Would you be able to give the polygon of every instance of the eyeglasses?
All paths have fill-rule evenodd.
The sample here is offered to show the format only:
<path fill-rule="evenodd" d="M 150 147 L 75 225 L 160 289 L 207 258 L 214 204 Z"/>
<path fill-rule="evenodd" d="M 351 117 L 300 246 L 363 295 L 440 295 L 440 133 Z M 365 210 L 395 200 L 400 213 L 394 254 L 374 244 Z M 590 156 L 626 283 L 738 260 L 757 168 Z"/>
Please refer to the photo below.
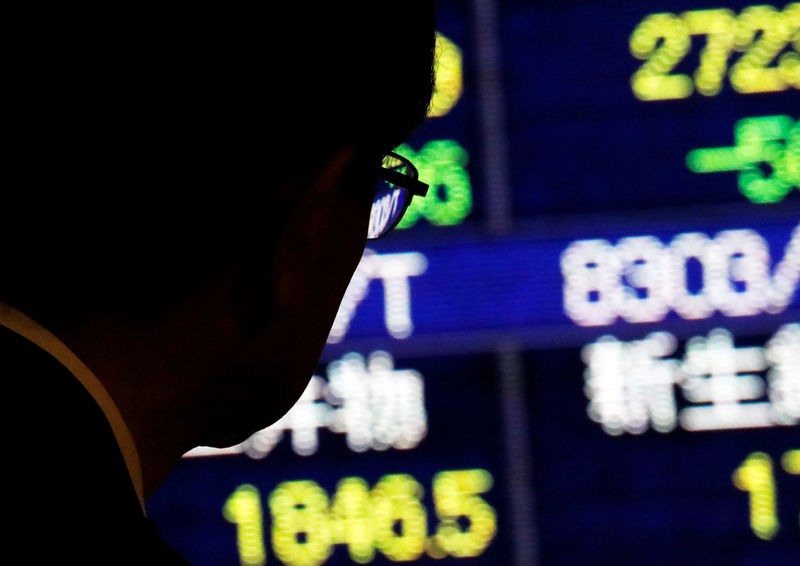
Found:
<path fill-rule="evenodd" d="M 417 170 L 409 160 L 395 153 L 387 153 L 379 170 L 379 180 L 371 211 L 367 239 L 372 240 L 380 238 L 390 232 L 400 221 L 414 196 L 424 197 L 428 191 L 428 185 L 419 181 Z"/>

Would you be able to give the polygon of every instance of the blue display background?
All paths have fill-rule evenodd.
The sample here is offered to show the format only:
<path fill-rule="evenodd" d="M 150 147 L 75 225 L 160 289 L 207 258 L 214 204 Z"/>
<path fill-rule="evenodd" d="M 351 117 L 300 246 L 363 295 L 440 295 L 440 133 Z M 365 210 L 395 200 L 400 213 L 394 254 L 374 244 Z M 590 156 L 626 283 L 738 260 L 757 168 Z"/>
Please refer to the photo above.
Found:
<path fill-rule="evenodd" d="M 581 344 L 602 333 L 643 334 L 655 328 L 668 328 L 680 335 L 695 332 L 709 323 L 735 325 L 747 334 L 786 321 L 800 319 L 800 299 L 796 293 L 788 308 L 779 314 L 730 318 L 717 314 L 707 320 L 685 321 L 672 312 L 661 323 L 629 324 L 621 319 L 609 326 L 579 327 L 564 313 L 560 256 L 571 243 L 579 239 L 602 238 L 615 245 L 622 236 L 653 235 L 666 245 L 679 233 L 702 231 L 712 238 L 723 225 L 728 229 L 752 229 L 758 232 L 769 245 L 773 268 L 782 258 L 797 220 L 759 218 L 746 220 L 686 219 L 669 221 L 668 228 L 643 222 L 633 225 L 595 225 L 571 228 L 571 237 L 553 237 L 516 235 L 512 238 L 466 237 L 446 242 L 415 242 L 412 248 L 387 242 L 380 246 L 381 253 L 420 252 L 427 258 L 428 268 L 423 274 L 409 278 L 411 309 L 414 331 L 410 337 L 398 340 L 391 337 L 385 327 L 383 285 L 379 280 L 372 280 L 366 297 L 358 306 L 345 341 L 341 345 L 329 346 L 325 357 L 334 356 L 349 348 L 389 347 L 406 351 L 425 351 L 444 340 L 459 342 L 452 347 L 486 347 L 482 340 L 514 339 L 520 343 L 541 346 L 557 343 Z"/>
<path fill-rule="evenodd" d="M 719 95 L 707 97 L 696 93 L 687 99 L 641 102 L 634 97 L 629 80 L 642 62 L 629 53 L 629 36 L 647 14 L 726 7 L 737 11 L 757 3 L 736 1 L 707 3 L 695 1 L 617 2 L 501 2 L 502 36 L 508 112 L 508 132 L 515 215 L 522 217 L 604 211 L 629 211 L 681 205 L 736 203 L 745 201 L 736 188 L 736 174 L 699 175 L 689 172 L 684 161 L 690 149 L 733 145 L 733 124 L 743 117 L 785 114 L 800 118 L 800 97 L 796 90 L 756 95 L 737 94 L 727 81 Z M 697 66 L 706 37 L 696 36 L 687 57 L 671 72 L 691 75 Z M 800 192 L 794 191 L 784 204 L 800 202 Z"/>
<path fill-rule="evenodd" d="M 238 564 L 235 526 L 224 519 L 222 513 L 224 503 L 240 484 L 248 483 L 256 486 L 261 492 L 264 511 L 265 539 L 269 548 L 270 524 L 267 500 L 270 492 L 282 481 L 313 480 L 324 488 L 332 500 L 338 480 L 353 476 L 363 477 L 372 487 L 384 474 L 411 474 L 424 488 L 423 503 L 428 512 L 428 531 L 432 534 L 437 523 L 432 500 L 431 481 L 436 472 L 449 470 L 486 469 L 493 475 L 493 487 L 482 496 L 496 510 L 498 525 L 508 525 L 509 517 L 507 496 L 510 479 L 507 475 L 493 356 L 453 356 L 443 359 L 411 359 L 395 360 L 398 369 L 414 368 L 425 377 L 425 396 L 428 403 L 428 435 L 412 452 L 393 449 L 355 453 L 347 449 L 344 436 L 321 429 L 318 452 L 306 457 L 295 455 L 287 437 L 264 460 L 254 460 L 244 455 L 186 459 L 148 505 L 148 514 L 175 548 L 197 566 L 233 566 Z M 480 557 L 458 560 L 458 564 L 490 566 L 509 563 L 512 543 L 508 529 L 500 528 L 494 540 Z M 326 564 L 351 564 L 346 547 L 338 544 Z M 442 561 L 424 557 L 414 564 L 438 564 Z M 373 564 L 392 564 L 377 552 Z M 267 563 L 278 563 L 271 552 Z M 445 376 L 458 376 L 456 381 Z"/>
<path fill-rule="evenodd" d="M 372 484 L 385 473 L 410 473 L 426 487 L 425 502 L 431 524 L 430 479 L 436 471 L 482 467 L 492 472 L 496 484 L 486 498 L 498 513 L 498 535 L 484 554 L 474 559 L 447 558 L 436 563 L 454 565 L 517 565 L 516 557 L 529 553 L 527 566 L 710 564 L 746 566 L 795 566 L 800 560 L 798 477 L 779 475 L 781 534 L 770 543 L 755 538 L 748 525 L 747 495 L 733 488 L 730 476 L 751 451 L 766 451 L 775 459 L 786 450 L 800 448 L 798 427 L 692 433 L 680 431 L 611 437 L 587 417 L 580 348 L 604 333 L 634 341 L 655 330 L 667 330 L 683 341 L 723 325 L 734 333 L 737 344 L 762 344 L 783 323 L 800 321 L 800 298 L 796 291 L 789 307 L 782 313 L 733 318 L 720 315 L 688 322 L 672 314 L 659 323 L 578 327 L 564 314 L 559 256 L 575 240 L 653 235 L 666 244 L 678 233 L 754 229 L 768 242 L 774 268 L 800 218 L 800 191 L 794 189 L 782 203 L 753 205 L 738 192 L 736 173 L 695 174 L 686 169 L 685 156 L 692 149 L 733 145 L 735 123 L 743 118 L 781 114 L 800 117 L 798 90 L 752 95 L 735 94 L 727 81 L 717 96 L 694 95 L 684 100 L 640 102 L 631 91 L 630 78 L 641 63 L 628 52 L 632 29 L 648 14 L 725 7 L 738 11 L 757 2 L 668 0 L 641 2 L 621 1 L 506 0 L 485 4 L 498 29 L 478 29 L 488 21 L 474 11 L 479 2 L 438 0 L 438 29 L 463 50 L 463 96 L 447 116 L 429 120 L 407 142 L 415 151 L 431 140 L 453 139 L 468 151 L 473 208 L 461 226 L 433 227 L 426 220 L 369 245 L 377 254 L 421 252 L 429 261 L 426 273 L 409 279 L 414 334 L 403 340 L 390 337 L 385 328 L 382 283 L 373 280 L 343 342 L 327 346 L 320 367 L 350 351 L 389 350 L 399 368 L 417 369 L 425 378 L 429 434 L 417 449 L 356 454 L 345 449 L 344 436 L 321 431 L 319 453 L 306 458 L 293 454 L 286 439 L 263 461 L 237 456 L 185 460 L 149 504 L 149 514 L 167 540 L 199 566 L 237 566 L 235 527 L 222 518 L 223 502 L 242 483 L 255 484 L 265 498 L 281 480 L 314 479 L 331 495 L 339 478 L 360 475 Z M 507 191 L 511 203 L 504 233 L 492 232 L 490 204 L 499 197 L 486 175 L 499 163 L 505 166 L 499 189 Z M 510 374 L 497 361 L 507 351 L 519 353 L 519 415 L 501 413 Z M 503 147 L 484 137 L 486 87 L 499 88 Z M 488 38 L 499 57 L 499 84 L 486 85 L 481 63 L 487 55 L 475 38 Z M 698 37 L 674 72 L 692 74 L 705 39 Z M 328 564 L 348 563 L 346 550 L 338 545 Z M 529 492 L 534 496 L 523 501 L 509 495 Z M 532 457 L 513 450 L 525 446 Z M 269 550 L 268 564 L 279 563 Z M 374 564 L 390 563 L 378 555 Z"/>
<path fill-rule="evenodd" d="M 800 510 L 800 478 L 784 473 L 777 462 L 785 451 L 800 446 L 796 427 L 696 432 L 677 430 L 664 434 L 650 430 L 641 435 L 610 436 L 586 416 L 587 400 L 583 393 L 583 366 L 577 351 L 568 349 L 526 352 L 525 363 L 531 416 L 531 437 L 535 461 L 538 527 L 541 544 L 541 563 L 550 566 L 604 566 L 608 564 L 667 566 L 683 563 L 716 566 L 791 566 L 800 554 L 800 532 L 797 521 Z M 759 540 L 749 529 L 748 495 L 734 487 L 731 476 L 751 452 L 767 452 L 776 463 L 775 474 L 781 530 L 772 541 Z M 767 336 L 753 339 L 751 344 L 764 344 Z"/>

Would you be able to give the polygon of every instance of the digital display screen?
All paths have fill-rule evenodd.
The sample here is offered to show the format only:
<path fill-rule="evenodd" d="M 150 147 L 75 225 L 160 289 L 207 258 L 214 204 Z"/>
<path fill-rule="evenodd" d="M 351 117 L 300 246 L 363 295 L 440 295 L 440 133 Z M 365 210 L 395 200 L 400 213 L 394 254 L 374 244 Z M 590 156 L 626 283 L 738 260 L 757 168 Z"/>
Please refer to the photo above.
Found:
<path fill-rule="evenodd" d="M 402 223 L 387 238 L 370 242 L 340 308 L 320 364 L 301 399 L 285 417 L 240 445 L 221 450 L 199 447 L 188 454 L 148 505 L 148 515 L 171 545 L 196 566 L 409 564 L 546 566 L 627 564 L 794 565 L 800 561 L 800 171 L 800 4 L 710 3 L 703 1 L 438 1 L 436 94 L 428 120 L 397 152 L 412 161 L 431 188 L 427 197 L 414 199 Z"/>

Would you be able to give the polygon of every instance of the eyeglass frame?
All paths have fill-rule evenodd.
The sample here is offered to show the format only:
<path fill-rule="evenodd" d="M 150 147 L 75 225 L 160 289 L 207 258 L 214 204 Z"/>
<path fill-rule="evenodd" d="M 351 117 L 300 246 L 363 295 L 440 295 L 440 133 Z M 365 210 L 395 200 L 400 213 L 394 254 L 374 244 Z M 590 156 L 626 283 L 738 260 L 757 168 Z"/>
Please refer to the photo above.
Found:
<path fill-rule="evenodd" d="M 382 238 L 392 231 L 402 219 L 410 204 L 414 196 L 423 197 L 427 195 L 429 189 L 429 185 L 418 180 L 418 171 L 411 161 L 404 157 L 394 152 L 388 152 L 384 157 L 384 161 L 389 157 L 398 161 L 406 168 L 407 173 L 401 173 L 391 168 L 388 168 L 382 165 L 378 168 L 378 177 L 385 181 L 408 192 L 410 196 L 404 203 L 403 208 L 390 226 L 380 235 L 370 240 L 376 240 Z"/>

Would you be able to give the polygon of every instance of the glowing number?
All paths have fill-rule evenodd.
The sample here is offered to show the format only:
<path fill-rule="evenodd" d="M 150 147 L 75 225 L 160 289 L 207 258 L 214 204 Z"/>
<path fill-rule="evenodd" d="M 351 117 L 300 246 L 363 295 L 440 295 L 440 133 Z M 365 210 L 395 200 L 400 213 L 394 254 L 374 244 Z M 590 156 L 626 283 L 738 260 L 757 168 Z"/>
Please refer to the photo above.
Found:
<path fill-rule="evenodd" d="M 787 137 L 784 157 L 776 167 L 775 173 L 778 178 L 782 178 L 785 182 L 800 189 L 800 120 L 798 120 L 790 131 Z"/>
<path fill-rule="evenodd" d="M 800 3 L 794 3 L 787 6 L 783 13 L 784 22 L 787 27 L 794 51 L 782 55 L 779 60 L 779 70 L 784 81 L 789 85 L 800 90 Z"/>
<path fill-rule="evenodd" d="M 720 259 L 724 258 L 723 262 L 718 262 L 716 266 L 724 266 L 724 271 L 720 272 L 715 270 L 718 276 L 710 278 L 708 288 L 712 301 L 723 314 L 730 317 L 753 316 L 767 309 L 767 291 L 770 286 L 769 261 L 769 250 L 765 240 L 757 232 L 746 229 L 723 231 L 715 237 L 715 246 Z"/>
<path fill-rule="evenodd" d="M 461 95 L 462 89 L 462 57 L 461 50 L 449 39 L 437 32 L 436 36 L 434 68 L 435 84 L 434 91 L 430 105 L 428 117 L 440 117 L 448 113 L 457 102 Z"/>
<path fill-rule="evenodd" d="M 622 288 L 620 282 L 623 266 L 613 246 L 606 240 L 583 240 L 572 243 L 561 256 L 561 268 L 564 279 L 564 309 L 568 316 L 580 326 L 610 325 L 617 317 L 617 307 L 622 301 Z"/>
<path fill-rule="evenodd" d="M 797 163 L 790 163 L 797 152 L 797 126 L 789 116 L 767 116 L 767 117 L 743 119 L 737 123 L 735 134 L 740 153 L 745 159 L 738 178 L 739 189 L 748 199 L 756 203 L 780 202 L 791 189 L 793 181 L 797 181 L 796 175 Z M 760 166 L 763 162 L 771 170 L 771 174 L 766 175 Z M 788 141 L 786 146 L 782 140 Z"/>
<path fill-rule="evenodd" d="M 734 35 L 735 45 L 738 50 L 747 50 L 731 69 L 731 82 L 735 90 L 741 93 L 749 93 L 768 92 L 784 90 L 790 85 L 783 79 L 792 63 L 787 59 L 782 68 L 768 66 L 790 41 L 792 32 L 787 24 L 787 19 L 771 5 L 747 7 L 737 18 Z M 762 35 L 757 37 L 760 30 Z"/>
<path fill-rule="evenodd" d="M 629 285 L 624 288 L 624 292 L 617 295 L 621 303 L 617 309 L 626 321 L 635 323 L 659 321 L 663 319 L 669 309 L 668 287 L 664 283 L 664 246 L 659 240 L 651 236 L 622 238 L 616 247 L 616 251 L 624 267 L 623 273 Z"/>
<path fill-rule="evenodd" d="M 350 556 L 356 563 L 363 563 L 372 562 L 374 555 L 374 541 L 372 521 L 370 514 L 369 487 L 363 479 L 356 477 L 342 479 L 338 484 L 331 511 L 330 522 L 333 542 L 337 544 L 347 544 Z"/>
<path fill-rule="evenodd" d="M 293 481 L 279 484 L 270 496 L 269 503 L 272 519 L 272 541 L 274 552 L 281 561 L 291 566 L 316 566 L 323 563 L 332 551 L 331 535 L 327 519 L 328 496 L 320 486 L 311 481 Z"/>
<path fill-rule="evenodd" d="M 764 540 L 772 540 L 780 528 L 776 508 L 776 492 L 772 462 L 769 456 L 761 452 L 754 452 L 748 456 L 746 460 L 733 474 L 733 483 L 738 489 L 749 492 L 750 526 L 755 535 Z"/>
<path fill-rule="evenodd" d="M 720 92 L 730 54 L 734 50 L 745 52 L 730 69 L 730 81 L 736 91 L 742 93 L 756 93 L 782 91 L 788 88 L 800 88 L 800 3 L 787 4 L 782 13 L 770 5 L 749 6 L 737 16 L 728 9 L 695 10 L 683 13 L 679 18 L 670 13 L 650 14 L 634 30 L 629 40 L 630 51 L 635 57 L 646 60 L 634 74 L 631 81 L 633 92 L 640 100 L 660 100 L 685 98 L 691 95 L 694 87 L 704 96 L 713 96 Z M 707 41 L 700 55 L 700 63 L 694 74 L 694 84 L 689 76 L 681 74 L 668 74 L 684 58 L 691 48 L 691 35 L 707 35 Z M 794 51 L 781 53 L 790 44 Z"/>
<path fill-rule="evenodd" d="M 496 530 L 496 515 L 492 507 L 476 494 L 487 492 L 492 487 L 492 476 L 485 470 L 442 471 L 433 478 L 433 493 L 437 514 L 440 520 L 435 537 L 436 546 L 456 557 L 473 557 L 481 554 L 493 538 Z M 462 529 L 458 522 L 460 516 L 470 522 L 468 528 Z"/>
<path fill-rule="evenodd" d="M 429 142 L 416 153 L 406 145 L 402 145 L 398 148 L 397 153 L 413 161 L 417 167 L 420 179 L 431 186 L 426 198 L 414 198 L 397 228 L 405 228 L 412 226 L 422 215 L 436 226 L 448 226 L 458 224 L 469 214 L 472 206 L 470 179 L 465 167 L 468 160 L 468 153 L 454 140 L 437 140 Z"/>
<path fill-rule="evenodd" d="M 721 147 L 692 150 L 687 155 L 687 165 L 695 173 L 704 173 L 726 171 L 739 171 L 738 182 L 740 191 L 752 202 L 759 204 L 775 203 L 784 199 L 794 186 L 800 187 L 800 123 L 785 115 L 744 118 L 738 121 L 735 128 L 735 145 L 731 147 Z"/>
<path fill-rule="evenodd" d="M 794 450 L 790 450 L 785 453 L 782 458 L 782 465 L 785 471 L 794 475 L 800 475 L 800 449 L 796 449 Z"/>
<path fill-rule="evenodd" d="M 408 561 L 418 559 L 424 551 L 427 531 L 427 521 L 426 512 L 420 501 L 422 494 L 422 487 L 413 477 L 403 474 L 384 475 L 372 491 L 372 513 L 375 542 L 375 546 L 389 559 L 395 561 Z"/>
<path fill-rule="evenodd" d="M 761 235 L 750 229 L 720 231 L 713 240 L 701 233 L 678 234 L 666 248 L 651 236 L 622 238 L 616 247 L 604 239 L 580 240 L 571 243 L 561 255 L 560 262 L 563 279 L 563 305 L 565 314 L 580 326 L 601 326 L 613 324 L 620 315 L 629 322 L 650 322 L 664 319 L 671 308 L 685 320 L 710 318 L 716 310 L 730 317 L 752 316 L 763 312 L 777 313 L 785 310 L 797 288 L 800 265 L 797 260 L 800 242 L 800 225 L 793 230 L 782 260 L 776 264 L 771 276 L 769 246 Z M 699 266 L 699 289 L 691 282 L 689 262 Z"/>
<path fill-rule="evenodd" d="M 800 449 L 786 451 L 781 460 L 783 468 L 787 473 L 795 475 L 800 475 Z"/>
<path fill-rule="evenodd" d="M 237 524 L 237 544 L 241 566 L 263 566 L 266 562 L 266 557 L 263 536 L 263 515 L 259 490 L 252 485 L 246 484 L 239 486 L 236 490 L 226 501 L 223 507 L 223 515 L 227 521 Z"/>
<path fill-rule="evenodd" d="M 692 79 L 684 74 L 668 74 L 685 56 L 691 48 L 691 41 L 687 25 L 673 14 L 662 13 L 647 16 L 633 31 L 629 44 L 631 52 L 635 57 L 646 60 L 634 74 L 631 83 L 634 94 L 641 100 L 657 100 L 686 98 L 693 93 Z"/>
<path fill-rule="evenodd" d="M 675 310 L 681 317 L 688 320 L 708 318 L 713 314 L 715 310 L 710 297 L 710 288 L 714 285 L 713 281 L 719 277 L 719 267 L 720 263 L 714 244 L 704 233 L 684 233 L 676 236 L 669 245 L 669 269 L 666 278 L 668 282 L 669 294 Z M 688 262 L 693 259 L 700 264 L 702 285 L 695 294 L 689 290 Z"/>
<path fill-rule="evenodd" d="M 733 31 L 735 16 L 732 11 L 724 9 L 689 11 L 681 15 L 691 35 L 707 35 L 706 44 L 700 55 L 700 64 L 694 75 L 697 90 L 703 95 L 711 96 L 719 93 L 725 76 L 728 57 L 734 45 L 734 36 Z"/>

